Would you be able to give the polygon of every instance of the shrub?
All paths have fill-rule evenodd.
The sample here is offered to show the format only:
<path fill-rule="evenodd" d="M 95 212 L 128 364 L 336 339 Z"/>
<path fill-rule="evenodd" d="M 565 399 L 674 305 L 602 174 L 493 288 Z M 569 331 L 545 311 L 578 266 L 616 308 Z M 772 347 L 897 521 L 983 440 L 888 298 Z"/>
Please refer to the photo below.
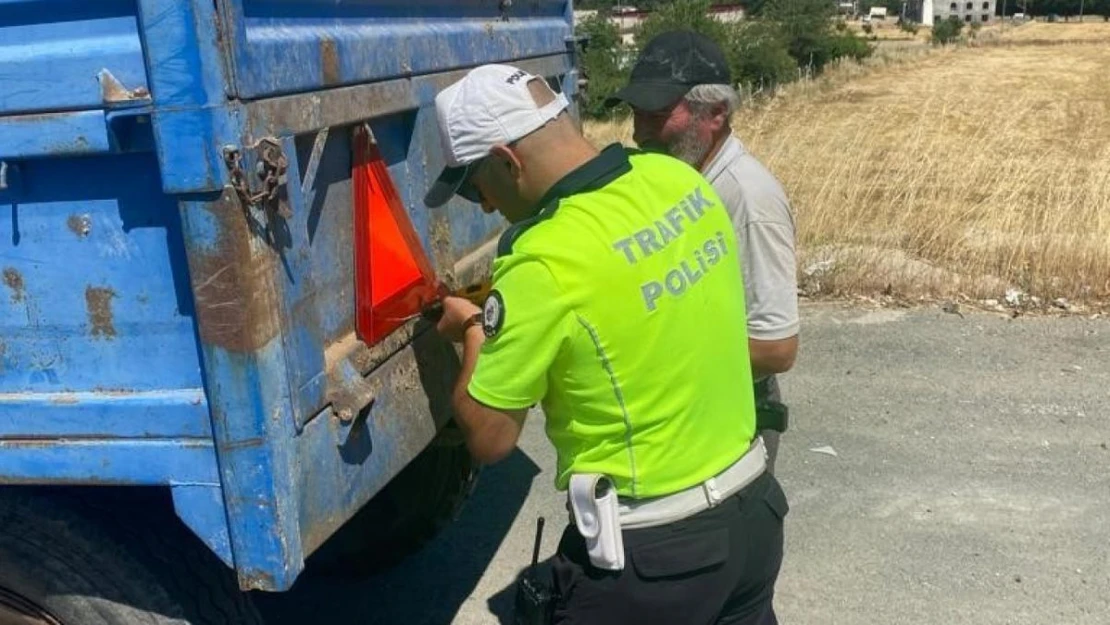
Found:
<path fill-rule="evenodd" d="M 920 26 L 921 25 L 916 22 L 909 20 L 904 20 L 899 23 L 900 29 L 904 32 L 914 35 L 918 33 Z"/>
<path fill-rule="evenodd" d="M 842 35 L 836 35 L 829 38 L 829 56 L 833 59 L 837 59 L 845 57 L 858 61 L 862 60 L 872 55 L 873 49 L 867 42 L 860 38 L 851 34 L 844 34 Z"/>
<path fill-rule="evenodd" d="M 862 29 L 865 34 L 870 35 L 873 33 L 873 27 L 870 23 L 866 23 L 862 25 Z"/>
<path fill-rule="evenodd" d="M 673 30 L 691 30 L 703 34 L 716 42 L 726 54 L 735 84 L 750 88 L 771 88 L 797 78 L 799 66 L 818 72 L 829 62 L 844 57 L 860 60 L 872 54 L 872 48 L 865 40 L 849 31 L 845 23 L 833 19 L 833 4 L 823 0 L 759 0 L 761 18 L 745 20 L 737 24 L 726 24 L 709 16 L 710 0 L 678 0 L 656 5 L 657 10 L 648 17 L 636 32 L 636 47 L 641 47 L 661 32 Z M 619 32 L 604 10 L 577 23 L 576 35 L 588 38 L 580 50 L 579 64 L 587 85 L 582 98 L 582 114 L 586 117 L 607 117 L 610 113 L 604 106 L 604 99 L 625 85 L 630 68 L 625 61 L 639 51 L 622 46 Z"/>
<path fill-rule="evenodd" d="M 949 19 L 936 23 L 933 28 L 932 37 L 932 42 L 935 44 L 945 45 L 957 41 L 963 29 L 963 24 L 957 17 L 950 17 Z"/>

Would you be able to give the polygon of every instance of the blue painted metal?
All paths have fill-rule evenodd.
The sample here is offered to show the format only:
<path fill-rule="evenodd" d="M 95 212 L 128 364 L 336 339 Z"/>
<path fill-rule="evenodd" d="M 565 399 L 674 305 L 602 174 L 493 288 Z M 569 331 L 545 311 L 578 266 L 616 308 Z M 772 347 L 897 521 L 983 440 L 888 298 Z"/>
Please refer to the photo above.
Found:
<path fill-rule="evenodd" d="M 94 2 L 76 2 L 68 0 L 2 0 L 0 4 L 0 69 L 3 87 L 0 91 L 0 115 L 18 113 L 94 109 L 102 107 L 103 93 L 96 77 L 100 70 L 107 69 L 128 89 L 147 88 L 146 76 L 134 0 L 98 0 Z"/>
<path fill-rule="evenodd" d="M 222 148 L 226 145 L 239 143 L 241 133 L 236 105 L 227 101 L 227 80 L 220 42 L 221 36 L 216 8 L 211 0 L 138 0 L 140 27 L 144 34 L 145 51 L 151 91 L 156 101 L 153 125 L 165 193 L 213 192 L 228 182 L 223 164 Z"/>
<path fill-rule="evenodd" d="M 225 565 L 233 568 L 234 566 L 222 489 L 219 484 L 189 483 L 174 483 L 171 487 L 172 498 L 177 515 L 194 533 L 206 543 Z"/>
<path fill-rule="evenodd" d="M 193 299 L 189 284 L 176 202 L 160 193 L 157 164 L 150 154 L 130 154 L 89 158 L 57 158 L 22 161 L 20 189 L 0 196 L 0 395 L 0 422 L 5 414 L 21 420 L 20 410 L 57 401 L 93 416 L 97 413 L 96 403 L 118 402 L 130 393 L 140 393 L 155 406 L 181 403 L 180 393 L 203 387 L 193 324 Z M 180 433 L 199 430 L 190 409 L 171 409 L 160 415 L 163 420 L 175 414 L 183 421 L 169 427 Z M 71 403 L 65 393 L 90 393 L 101 397 L 92 403 L 78 394 Z M 123 411 L 135 414 L 134 401 Z M 40 425 L 51 429 L 49 420 Z"/>
<path fill-rule="evenodd" d="M 473 65 L 478 58 L 485 63 L 564 53 L 564 39 L 572 33 L 564 11 L 569 3 L 561 0 L 536 0 L 515 3 L 508 21 L 502 20 L 497 2 L 488 0 L 355 0 L 339 3 L 329 0 L 301 0 L 295 3 L 276 0 L 230 0 L 221 4 L 229 30 L 228 38 L 234 73 L 234 93 L 244 100 L 402 76 L 417 75 Z"/>
<path fill-rule="evenodd" d="M 98 439 L 76 440 L 36 439 L 0 439 L 0 484 L 76 484 L 109 485 L 189 484 L 211 486 L 219 485 L 214 449 L 210 439 L 192 439 L 177 437 L 170 439 Z"/>
<path fill-rule="evenodd" d="M 75 112 L 0 117 L 0 136 L 4 136 L 4 141 L 0 143 L 0 158 L 31 158 L 45 156 L 76 155 L 108 152 L 110 148 L 108 128 L 103 111 L 81 111 Z"/>
<path fill-rule="evenodd" d="M 188 438 L 210 438 L 212 434 L 203 388 L 126 392 L 120 391 L 44 392 L 0 392 L 0 439 L 47 438 L 51 437 Z M 11 361 L 5 360 L 4 369 L 14 368 Z"/>
<path fill-rule="evenodd" d="M 453 373 L 450 347 L 442 345 L 433 335 L 420 337 L 421 347 L 408 346 L 368 377 L 370 386 L 378 390 L 375 401 L 363 418 L 346 424 L 329 415 L 311 420 L 296 441 L 297 456 L 301 458 L 318 458 L 311 470 L 297 473 L 297 490 L 300 528 L 304 547 L 310 550 L 317 547 L 432 440 L 436 432 L 445 422 L 448 414 L 444 407 L 435 405 L 436 397 L 446 397 Z M 434 365 L 425 369 L 418 365 L 418 352 Z M 344 374 L 353 377 L 359 374 L 349 368 L 344 368 Z"/>
<path fill-rule="evenodd" d="M 144 484 L 170 487 L 178 515 L 237 575 L 243 589 L 284 590 L 294 583 L 306 557 L 423 449 L 450 413 L 443 404 L 457 364 L 451 346 L 409 324 L 377 346 L 365 346 L 354 335 L 351 132 L 357 124 L 369 124 L 421 243 L 443 280 L 467 281 L 482 276 L 484 261 L 474 256 L 502 228 L 502 221 L 456 199 L 443 211 L 426 211 L 420 200 L 442 163 L 432 107 L 436 92 L 474 64 L 509 61 L 527 64 L 573 94 L 577 79 L 565 40 L 570 33 L 570 3 L 556 0 L 517 2 L 505 21 L 489 0 L 360 1 L 337 3 L 331 0 L 108 0 L 86 4 L 70 0 L 0 0 L 0 75 L 22 59 L 35 66 L 54 62 L 49 98 L 29 70 L 14 71 L 27 93 L 0 94 L 0 159 L 8 165 L 10 185 L 0 191 L 0 483 Z M 259 191 L 257 142 L 272 135 L 289 163 L 276 206 L 243 205 L 244 196 Z M 247 188 L 235 189 L 227 155 L 238 153 Z"/>

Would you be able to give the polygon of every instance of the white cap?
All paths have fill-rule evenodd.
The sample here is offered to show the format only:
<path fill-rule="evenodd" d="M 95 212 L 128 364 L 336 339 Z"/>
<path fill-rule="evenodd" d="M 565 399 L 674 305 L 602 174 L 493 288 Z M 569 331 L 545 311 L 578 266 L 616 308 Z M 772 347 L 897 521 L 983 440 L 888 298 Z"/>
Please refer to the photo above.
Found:
<path fill-rule="evenodd" d="M 425 196 L 425 204 L 433 208 L 445 204 L 466 182 L 471 165 L 488 155 L 493 146 L 518 140 L 538 129 L 562 113 L 570 105 L 564 94 L 557 94 L 556 99 L 542 107 L 537 105 L 528 87 L 529 82 L 538 77 L 512 66 L 491 64 L 476 68 L 437 95 L 435 104 L 441 141 L 445 156 L 446 166 Z"/>

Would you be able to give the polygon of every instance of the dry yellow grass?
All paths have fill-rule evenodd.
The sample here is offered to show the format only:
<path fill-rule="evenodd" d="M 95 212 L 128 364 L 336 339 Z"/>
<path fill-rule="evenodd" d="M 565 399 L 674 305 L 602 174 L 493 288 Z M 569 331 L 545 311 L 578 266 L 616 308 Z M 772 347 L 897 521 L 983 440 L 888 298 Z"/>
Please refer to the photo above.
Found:
<path fill-rule="evenodd" d="M 1098 16 L 1097 21 L 1088 20 L 1082 23 L 1076 22 L 1059 23 L 1035 22 L 1026 24 L 1012 30 L 1007 27 L 1005 36 L 1007 40 L 1022 42 L 1098 42 L 1110 44 L 1110 26 Z"/>
<path fill-rule="evenodd" d="M 859 36 L 867 38 L 873 36 L 878 40 L 899 40 L 912 41 L 916 39 L 921 39 L 921 31 L 916 35 L 903 31 L 897 25 L 895 19 L 891 19 L 886 21 L 876 21 L 871 23 L 871 31 L 870 35 L 866 33 L 861 22 L 857 21 L 850 21 L 846 22 L 849 31 Z"/>
<path fill-rule="evenodd" d="M 999 298 L 1010 288 L 1050 301 L 1058 297 L 1091 302 L 1110 300 L 1110 71 L 1110 45 L 1070 44 L 950 49 L 922 55 L 916 61 L 879 68 L 840 69 L 828 78 L 829 85 L 797 85 L 762 105 L 740 111 L 734 129 L 750 150 L 780 176 L 797 211 L 801 281 L 817 293 L 864 294 L 886 291 L 905 296 Z M 628 124 L 589 125 L 587 132 L 597 143 L 629 139 Z"/>

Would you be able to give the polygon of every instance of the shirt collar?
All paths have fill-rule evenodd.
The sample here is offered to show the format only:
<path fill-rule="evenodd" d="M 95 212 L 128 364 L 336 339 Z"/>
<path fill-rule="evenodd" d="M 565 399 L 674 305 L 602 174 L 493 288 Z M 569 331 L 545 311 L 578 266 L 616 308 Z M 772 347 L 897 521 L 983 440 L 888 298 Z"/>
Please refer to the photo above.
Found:
<path fill-rule="evenodd" d="M 596 156 L 567 174 L 552 186 L 536 205 L 533 216 L 514 224 L 503 233 L 499 241 L 497 255 L 502 256 L 511 253 L 513 244 L 517 238 L 531 227 L 551 217 L 558 208 L 560 200 L 576 194 L 600 189 L 632 170 L 626 149 L 620 143 L 613 143 L 605 148 Z"/>
<path fill-rule="evenodd" d="M 627 153 L 621 144 L 613 143 L 606 147 L 596 156 L 564 176 L 549 189 L 537 204 L 535 214 L 539 215 L 561 199 L 580 193 L 599 189 L 631 170 Z"/>
<path fill-rule="evenodd" d="M 706 168 L 705 170 L 704 177 L 711 182 L 715 181 L 725 170 L 732 161 L 745 153 L 745 149 L 741 142 L 733 135 L 729 135 L 725 140 L 720 149 Z"/>

